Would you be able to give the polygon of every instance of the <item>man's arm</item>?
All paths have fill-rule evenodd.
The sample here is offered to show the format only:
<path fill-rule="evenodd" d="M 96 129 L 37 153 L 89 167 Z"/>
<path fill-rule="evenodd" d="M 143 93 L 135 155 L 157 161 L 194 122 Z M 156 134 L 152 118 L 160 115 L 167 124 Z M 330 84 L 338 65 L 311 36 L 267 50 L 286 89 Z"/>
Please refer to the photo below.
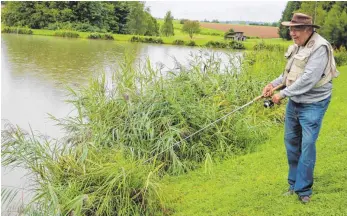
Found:
<path fill-rule="evenodd" d="M 275 87 L 281 84 L 282 84 L 283 76 L 283 72 L 280 76 L 271 82 L 269 83 L 271 83 L 273 87 Z"/>

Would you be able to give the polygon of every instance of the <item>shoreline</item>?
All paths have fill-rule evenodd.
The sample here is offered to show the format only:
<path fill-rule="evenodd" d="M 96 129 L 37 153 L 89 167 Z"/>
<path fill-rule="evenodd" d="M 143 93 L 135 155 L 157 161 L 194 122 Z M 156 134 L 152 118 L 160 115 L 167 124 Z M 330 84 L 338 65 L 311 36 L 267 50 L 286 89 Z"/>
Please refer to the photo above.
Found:
<path fill-rule="evenodd" d="M 181 40 L 188 44 L 191 40 L 195 42 L 195 46 L 200 47 L 206 47 L 205 45 L 210 41 L 228 43 L 233 40 L 225 40 L 222 36 L 206 35 L 197 34 L 192 38 L 194 39 L 190 39 L 188 35 L 180 35 L 168 37 L 146 36 L 142 36 L 123 34 L 116 34 L 106 33 L 112 35 L 114 39 L 109 41 L 121 42 L 140 43 L 145 43 L 143 42 L 131 42 L 131 37 L 150 38 L 161 39 L 163 43 L 154 43 L 152 44 L 167 45 L 195 47 L 184 44 L 180 45 L 174 44 L 174 41 Z M 265 38 L 263 39 L 248 39 L 242 42 L 238 41 L 236 42 L 242 43 L 246 49 L 217 48 L 220 49 L 228 49 L 237 51 L 248 50 L 253 50 L 254 45 L 258 43 L 263 42 L 271 44 L 278 44 L 286 47 L 293 43 L 290 41 L 285 41 L 279 38 L 273 38 L 269 39 Z M 60 31 L 41 29 L 32 29 L 32 35 L 50 36 L 59 37 L 53 34 Z M 106 40 L 104 39 L 91 39 L 87 37 L 94 32 L 84 32 L 70 31 L 79 34 L 78 39 L 97 40 Z M 1 33 L 4 34 L 16 34 L 14 33 Z M 104 34 L 103 32 L 98 34 Z M 68 31 L 66 30 L 60 30 L 63 31 Z"/>

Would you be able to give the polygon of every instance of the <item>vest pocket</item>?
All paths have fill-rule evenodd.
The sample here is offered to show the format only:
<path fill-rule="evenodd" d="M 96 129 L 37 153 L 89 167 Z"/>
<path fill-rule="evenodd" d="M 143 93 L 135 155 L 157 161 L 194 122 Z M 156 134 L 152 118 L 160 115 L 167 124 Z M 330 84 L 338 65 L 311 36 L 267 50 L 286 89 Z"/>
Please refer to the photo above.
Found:
<path fill-rule="evenodd" d="M 296 80 L 299 74 L 293 72 L 289 72 L 291 73 L 288 73 L 286 80 L 286 85 L 287 87 L 293 84 Z"/>
<path fill-rule="evenodd" d="M 307 62 L 308 58 L 307 56 L 297 55 L 294 56 L 294 60 L 293 64 L 298 67 L 302 69 L 304 69 L 305 66 Z"/>

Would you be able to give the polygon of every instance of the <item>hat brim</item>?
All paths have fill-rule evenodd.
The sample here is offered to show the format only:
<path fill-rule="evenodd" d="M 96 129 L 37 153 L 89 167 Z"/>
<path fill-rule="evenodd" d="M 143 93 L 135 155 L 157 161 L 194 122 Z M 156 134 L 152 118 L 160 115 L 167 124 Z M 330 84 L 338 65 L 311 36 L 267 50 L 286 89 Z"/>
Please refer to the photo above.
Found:
<path fill-rule="evenodd" d="M 303 24 L 299 23 L 285 22 L 280 23 L 284 26 L 289 26 L 287 27 L 294 26 L 311 26 L 315 28 L 318 28 L 319 30 L 320 26 L 312 24 Z"/>

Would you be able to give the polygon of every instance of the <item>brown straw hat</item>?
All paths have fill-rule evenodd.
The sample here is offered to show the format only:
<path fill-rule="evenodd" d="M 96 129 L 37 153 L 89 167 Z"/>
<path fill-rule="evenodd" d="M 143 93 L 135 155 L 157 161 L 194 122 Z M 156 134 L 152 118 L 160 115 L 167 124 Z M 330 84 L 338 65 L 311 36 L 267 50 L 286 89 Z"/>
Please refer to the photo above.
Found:
<path fill-rule="evenodd" d="M 302 13 L 294 13 L 294 14 L 291 21 L 289 22 L 282 22 L 281 24 L 285 26 L 311 26 L 315 28 L 320 28 L 320 26 L 316 25 L 315 26 L 312 22 L 312 17 Z"/>

